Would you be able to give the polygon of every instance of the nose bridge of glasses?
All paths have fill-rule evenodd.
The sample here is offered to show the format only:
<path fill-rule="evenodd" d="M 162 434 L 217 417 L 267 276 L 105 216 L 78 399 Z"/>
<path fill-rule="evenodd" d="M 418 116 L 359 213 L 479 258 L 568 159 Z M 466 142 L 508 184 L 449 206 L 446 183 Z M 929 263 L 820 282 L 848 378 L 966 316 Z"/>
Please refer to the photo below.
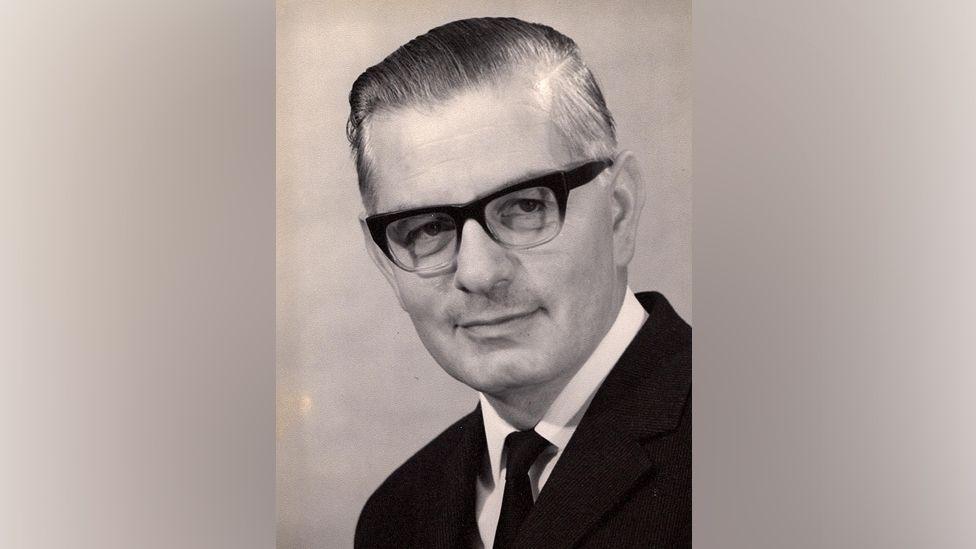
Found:
<path fill-rule="evenodd" d="M 492 233 L 485 220 L 483 215 L 476 217 L 470 217 L 465 219 L 458 225 L 457 232 L 458 241 L 456 254 L 460 254 L 465 245 L 471 246 L 476 244 L 480 246 L 487 244 L 494 246 L 500 246 L 500 244 Z"/>
<path fill-rule="evenodd" d="M 469 221 L 473 221 L 484 231 L 485 235 L 494 240 L 495 238 L 487 222 L 485 212 L 488 200 L 481 199 L 461 207 L 454 212 L 454 219 L 456 227 L 459 247 L 463 239 L 465 228 Z"/>

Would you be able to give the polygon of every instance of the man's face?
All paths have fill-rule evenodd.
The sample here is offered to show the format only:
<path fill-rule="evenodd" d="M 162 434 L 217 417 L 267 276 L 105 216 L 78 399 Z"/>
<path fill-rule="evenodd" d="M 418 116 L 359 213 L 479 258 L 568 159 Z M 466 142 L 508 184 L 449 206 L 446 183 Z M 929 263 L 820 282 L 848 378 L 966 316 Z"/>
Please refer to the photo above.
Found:
<path fill-rule="evenodd" d="M 567 381 L 583 363 L 612 324 L 622 290 L 614 260 L 611 177 L 609 169 L 594 181 L 570 192 L 564 225 L 558 236 L 543 245 L 523 250 L 508 249 L 492 240 L 477 222 L 469 219 L 464 226 L 455 265 L 432 274 L 407 272 L 397 267 L 374 248 L 373 255 L 391 283 L 428 351 L 451 376 L 480 391 L 500 397 L 513 389 Z M 433 109 L 403 109 L 375 115 L 369 129 L 376 213 L 427 206 L 465 203 L 521 180 L 572 167 L 593 159 L 574 157 L 528 86 L 514 84 L 497 89 L 467 92 Z"/>

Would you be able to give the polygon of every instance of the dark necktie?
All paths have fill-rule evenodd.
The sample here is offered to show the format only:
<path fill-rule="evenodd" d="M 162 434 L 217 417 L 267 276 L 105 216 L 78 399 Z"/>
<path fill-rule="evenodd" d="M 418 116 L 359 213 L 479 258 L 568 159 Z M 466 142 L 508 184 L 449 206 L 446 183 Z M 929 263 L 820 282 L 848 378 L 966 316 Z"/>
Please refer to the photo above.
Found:
<path fill-rule="evenodd" d="M 533 430 L 513 432 L 506 437 L 504 445 L 507 449 L 506 480 L 500 516 L 493 545 L 493 549 L 508 549 L 514 540 L 520 525 L 534 505 L 528 471 L 541 452 L 550 444 Z"/>

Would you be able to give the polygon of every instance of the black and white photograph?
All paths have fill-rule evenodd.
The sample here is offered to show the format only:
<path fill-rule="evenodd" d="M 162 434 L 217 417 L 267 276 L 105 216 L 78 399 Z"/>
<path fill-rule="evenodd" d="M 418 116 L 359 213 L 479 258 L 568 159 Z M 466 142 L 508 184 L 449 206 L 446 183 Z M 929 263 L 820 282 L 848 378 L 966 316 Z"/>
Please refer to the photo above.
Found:
<path fill-rule="evenodd" d="M 381 4 L 281 3 L 278 15 L 278 539 L 280 547 L 685 547 L 691 544 L 691 173 L 690 2 L 621 3 L 605 10 L 600 4 Z"/>

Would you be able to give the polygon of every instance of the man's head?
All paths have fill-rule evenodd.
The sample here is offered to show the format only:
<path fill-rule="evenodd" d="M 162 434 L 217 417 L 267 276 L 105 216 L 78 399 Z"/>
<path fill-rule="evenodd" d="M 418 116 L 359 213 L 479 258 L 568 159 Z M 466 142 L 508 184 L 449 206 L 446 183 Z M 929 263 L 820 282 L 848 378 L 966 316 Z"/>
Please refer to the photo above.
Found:
<path fill-rule="evenodd" d="M 428 350 L 448 373 L 478 390 L 497 396 L 565 383 L 589 355 L 612 324 L 623 296 L 643 194 L 632 154 L 616 155 L 613 122 L 599 89 L 572 40 L 549 28 L 512 19 L 477 19 L 447 24 L 411 41 L 358 78 L 350 95 L 351 113 L 347 129 L 356 158 L 362 196 L 373 227 L 364 227 L 370 253 L 392 286 Z M 400 227 L 377 223 L 376 214 L 471 203 L 520 182 L 579 167 L 597 159 L 613 164 L 570 191 L 558 216 L 556 200 L 541 199 L 541 186 L 463 210 L 474 216 L 452 227 L 448 213 L 424 223 L 414 215 Z M 389 251 L 396 245 L 406 246 L 425 245 L 441 260 L 423 264 L 413 249 L 406 260 Z M 567 192 L 558 175 L 547 180 L 553 196 Z"/>
<path fill-rule="evenodd" d="M 429 109 L 457 96 L 462 92 L 507 84 L 515 80 L 532 87 L 540 108 L 545 109 L 568 146 L 581 157 L 612 157 L 616 150 L 614 122 L 592 73 L 586 66 L 574 41 L 549 27 L 510 18 L 482 18 L 457 21 L 438 27 L 400 47 L 380 63 L 366 70 L 354 83 L 350 96 L 351 113 L 347 125 L 347 135 L 355 155 L 360 188 L 367 210 L 372 213 L 374 204 L 372 169 L 375 163 L 371 149 L 371 120 L 374 115 L 408 107 Z"/>

